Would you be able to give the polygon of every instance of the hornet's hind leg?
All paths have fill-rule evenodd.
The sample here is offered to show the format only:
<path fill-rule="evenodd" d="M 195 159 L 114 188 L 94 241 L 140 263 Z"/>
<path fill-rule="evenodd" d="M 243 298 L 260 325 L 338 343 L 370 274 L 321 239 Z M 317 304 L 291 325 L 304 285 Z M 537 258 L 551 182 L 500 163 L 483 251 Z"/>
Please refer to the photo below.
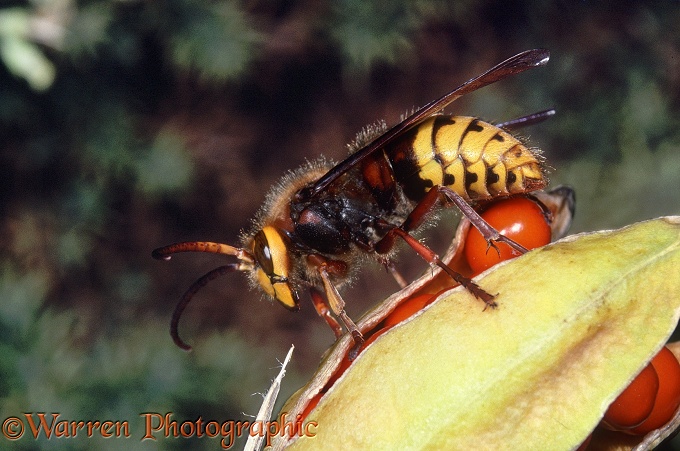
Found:
<path fill-rule="evenodd" d="M 397 237 L 401 237 L 417 253 L 430 264 L 435 264 L 444 270 L 449 276 L 462 285 L 472 294 L 484 302 L 489 307 L 495 307 L 494 296 L 488 293 L 470 279 L 454 271 L 445 264 L 435 252 L 412 236 L 409 232 L 418 228 L 442 199 L 449 203 L 455 204 L 461 211 L 480 232 L 490 246 L 498 250 L 493 242 L 503 242 L 507 244 L 519 253 L 526 253 L 526 249 L 514 241 L 502 235 L 485 221 L 462 197 L 449 188 L 441 186 L 435 186 L 420 200 L 400 227 L 392 227 L 387 233 L 375 246 L 376 253 L 383 254 L 391 250 Z M 390 225 L 384 224 L 387 228 Z"/>

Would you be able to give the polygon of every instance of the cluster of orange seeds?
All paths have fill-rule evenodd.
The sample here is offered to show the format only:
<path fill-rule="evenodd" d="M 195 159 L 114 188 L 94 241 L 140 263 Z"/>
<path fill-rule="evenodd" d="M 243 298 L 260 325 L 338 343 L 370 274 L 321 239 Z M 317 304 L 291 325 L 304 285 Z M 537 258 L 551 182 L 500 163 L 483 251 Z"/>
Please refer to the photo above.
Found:
<path fill-rule="evenodd" d="M 611 429 L 621 431 L 635 435 L 643 435 L 664 425 L 670 420 L 680 404 L 680 364 L 675 356 L 667 347 L 663 347 L 661 350 L 609 407 L 603 419 L 603 425 Z"/>

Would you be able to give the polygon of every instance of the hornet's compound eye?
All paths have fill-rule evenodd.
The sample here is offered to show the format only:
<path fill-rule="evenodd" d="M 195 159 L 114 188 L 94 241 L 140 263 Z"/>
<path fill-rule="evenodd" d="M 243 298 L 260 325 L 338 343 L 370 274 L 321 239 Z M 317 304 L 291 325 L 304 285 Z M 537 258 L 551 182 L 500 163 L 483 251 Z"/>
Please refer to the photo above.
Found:
<path fill-rule="evenodd" d="M 268 275 L 274 275 L 274 264 L 272 260 L 272 255 L 268 241 L 264 230 L 261 230 L 255 235 L 253 245 L 253 253 L 257 263 L 264 273 Z"/>
<path fill-rule="evenodd" d="M 253 252 L 257 265 L 256 273 L 258 283 L 267 294 L 273 297 L 287 308 L 294 310 L 298 310 L 298 297 L 289 282 L 289 276 L 292 269 L 291 261 L 288 254 L 288 247 L 280 232 L 272 226 L 266 226 L 256 234 L 253 240 Z"/>

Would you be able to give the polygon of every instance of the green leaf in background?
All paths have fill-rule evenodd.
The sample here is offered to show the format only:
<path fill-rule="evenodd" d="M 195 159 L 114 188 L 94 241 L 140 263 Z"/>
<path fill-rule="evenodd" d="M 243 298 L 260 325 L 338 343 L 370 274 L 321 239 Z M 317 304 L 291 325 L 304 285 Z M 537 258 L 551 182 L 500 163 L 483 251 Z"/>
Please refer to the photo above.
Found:
<path fill-rule="evenodd" d="M 193 170 L 192 162 L 186 150 L 182 136 L 167 130 L 160 130 L 150 150 L 146 155 L 135 162 L 135 171 L 142 192 L 151 195 L 171 193 L 187 187 L 192 180 Z"/>
<path fill-rule="evenodd" d="M 397 2 L 386 4 L 381 4 L 351 0 L 346 0 L 336 5 L 336 11 L 338 15 L 338 22 L 332 33 L 341 47 L 347 62 L 356 70 L 360 72 L 368 72 L 375 63 L 382 62 L 394 64 L 405 54 L 412 54 L 413 48 L 409 34 L 416 29 L 423 19 L 416 14 L 416 8 L 409 2 Z M 350 35 L 355 39 L 346 39 Z"/>
<path fill-rule="evenodd" d="M 195 70 L 203 80 L 221 81 L 236 77 L 244 72 L 252 58 L 257 44 L 262 40 L 262 36 L 251 26 L 249 19 L 237 5 L 236 2 L 222 2 L 207 4 L 188 2 L 177 2 L 181 7 L 177 10 L 174 34 L 171 39 L 171 49 L 173 62 L 183 70 Z"/>
<path fill-rule="evenodd" d="M 25 79 L 32 89 L 36 91 L 43 91 L 49 88 L 54 81 L 56 70 L 51 61 L 45 56 L 37 45 L 27 39 L 30 26 L 28 13 L 20 8 L 10 8 L 5 10 L 0 10 L 0 59 L 11 73 L 17 77 Z"/>

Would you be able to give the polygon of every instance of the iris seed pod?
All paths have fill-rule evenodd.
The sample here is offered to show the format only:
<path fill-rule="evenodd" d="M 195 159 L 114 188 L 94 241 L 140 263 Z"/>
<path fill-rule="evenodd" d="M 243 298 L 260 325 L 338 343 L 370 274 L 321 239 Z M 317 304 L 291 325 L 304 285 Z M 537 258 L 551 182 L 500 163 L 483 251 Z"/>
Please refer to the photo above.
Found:
<path fill-rule="evenodd" d="M 325 385 L 352 344 L 350 336 L 342 338 L 329 352 L 313 379 L 286 403 L 282 410 L 294 419 L 318 393 L 327 390 L 306 421 L 316 421 L 315 437 L 276 437 L 273 449 L 422 449 L 574 449 L 593 431 L 611 402 L 663 346 L 675 328 L 680 314 L 680 217 L 669 217 L 635 224 L 619 230 L 574 235 L 492 268 L 474 280 L 497 295 L 498 308 L 485 310 L 470 295 L 459 287 L 446 292 L 422 311 L 378 337 L 330 388 Z M 422 278 L 389 298 L 357 323 L 363 332 L 373 329 L 401 300 L 427 289 L 438 279 L 436 273 Z M 673 431 L 667 425 L 636 442 L 646 450 Z M 460 242 L 455 242 L 448 258 L 459 259 Z"/>

